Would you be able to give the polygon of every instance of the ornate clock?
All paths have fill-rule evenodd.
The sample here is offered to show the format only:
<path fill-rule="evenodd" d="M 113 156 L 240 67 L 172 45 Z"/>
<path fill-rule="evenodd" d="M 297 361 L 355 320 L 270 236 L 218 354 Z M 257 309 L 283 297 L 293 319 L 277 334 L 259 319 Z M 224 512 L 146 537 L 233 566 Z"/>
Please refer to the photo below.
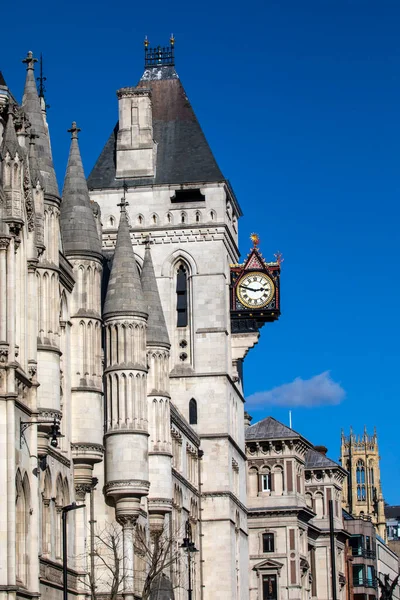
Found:
<path fill-rule="evenodd" d="M 242 305 L 248 308 L 258 309 L 263 308 L 269 304 L 274 295 L 275 287 L 273 280 L 265 273 L 252 271 L 247 273 L 241 277 L 236 286 L 236 293 L 238 298 Z"/>
<path fill-rule="evenodd" d="M 275 255 L 276 262 L 266 262 L 258 248 L 259 240 L 257 234 L 252 234 L 251 238 L 253 245 L 244 263 L 231 265 L 231 326 L 232 332 L 246 332 L 258 330 L 264 323 L 274 321 L 279 318 L 280 312 L 280 266 L 283 259 L 279 253 Z"/>

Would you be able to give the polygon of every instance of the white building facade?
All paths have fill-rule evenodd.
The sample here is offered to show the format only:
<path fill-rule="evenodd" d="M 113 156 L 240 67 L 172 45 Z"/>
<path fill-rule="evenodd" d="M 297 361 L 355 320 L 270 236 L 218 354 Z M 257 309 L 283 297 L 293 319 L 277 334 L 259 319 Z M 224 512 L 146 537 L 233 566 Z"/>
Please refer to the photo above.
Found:
<path fill-rule="evenodd" d="M 53 165 L 44 99 L 37 94 L 34 56 L 28 52 L 26 82 L 21 106 L 0 77 L 0 444 L 0 598 L 62 598 L 62 508 L 76 502 L 86 508 L 68 512 L 68 586 L 71 597 L 122 595 L 129 600 L 163 591 L 165 598 L 186 598 L 190 586 L 193 599 L 249 598 L 244 419 L 241 362 L 258 338 L 258 331 L 235 333 L 231 331 L 231 265 L 238 265 L 238 221 L 241 211 L 228 181 L 223 177 L 202 132 L 170 59 L 153 65 L 150 59 L 138 85 L 118 91 L 119 121 L 86 182 L 79 150 L 78 127 L 72 123 L 70 152 L 63 190 L 60 194 Z M 198 551 L 191 554 L 189 582 L 187 543 Z M 166 552 L 154 559 L 162 539 Z"/>

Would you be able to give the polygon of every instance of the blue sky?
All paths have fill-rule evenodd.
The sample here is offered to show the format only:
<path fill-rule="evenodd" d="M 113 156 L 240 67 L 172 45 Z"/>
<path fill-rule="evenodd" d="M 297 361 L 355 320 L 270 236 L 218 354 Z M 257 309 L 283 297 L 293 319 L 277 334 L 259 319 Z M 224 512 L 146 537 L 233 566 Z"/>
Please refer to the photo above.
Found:
<path fill-rule="evenodd" d="M 114 1 L 41 3 L 41 10 L 24 0 L 16 8 L 8 2 L 3 8 L 0 44 L 1 69 L 14 94 L 20 99 L 24 80 L 23 58 L 28 50 L 44 55 L 54 160 L 61 184 L 69 147 L 68 127 L 74 119 L 82 129 L 80 142 L 87 175 L 117 119 L 116 89 L 136 83 L 143 69 L 143 38 L 146 33 L 153 44 L 166 44 L 172 31 L 176 37 L 176 67 L 222 170 L 231 181 L 245 214 L 240 223 L 240 247 L 244 256 L 250 247 L 249 233 L 258 231 L 263 255 L 270 260 L 278 249 L 284 254 L 282 273 L 282 316 L 278 322 L 263 328 L 260 343 L 245 359 L 246 395 L 259 394 L 248 407 L 255 420 L 270 414 L 287 423 L 290 397 L 312 406 L 293 406 L 293 427 L 315 443 L 328 445 L 330 457 L 338 459 L 341 427 L 348 431 L 351 424 L 357 433 L 377 427 L 380 446 L 383 492 L 388 503 L 399 503 L 400 460 L 395 436 L 399 393 L 399 260 L 400 70 L 399 5 L 398 1 L 342 0 L 256 0 L 251 3 L 204 0 L 201 4 L 184 1 L 147 3 Z M 296 380 L 292 397 L 286 386 Z"/>

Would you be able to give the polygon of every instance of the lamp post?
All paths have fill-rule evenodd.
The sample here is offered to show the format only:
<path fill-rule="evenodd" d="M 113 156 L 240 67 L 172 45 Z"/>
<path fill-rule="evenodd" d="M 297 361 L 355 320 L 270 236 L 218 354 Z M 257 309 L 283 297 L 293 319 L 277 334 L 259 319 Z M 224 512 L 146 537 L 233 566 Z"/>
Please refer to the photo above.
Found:
<path fill-rule="evenodd" d="M 192 600 L 192 590 L 191 567 L 191 563 L 192 559 L 191 554 L 195 552 L 198 552 L 192 539 L 191 525 L 187 520 L 185 528 L 185 533 L 186 537 L 184 537 L 183 542 L 180 547 L 187 553 L 188 559 L 188 600 Z"/>
<path fill-rule="evenodd" d="M 63 600 L 68 600 L 68 593 L 67 570 L 67 513 L 74 510 L 80 509 L 85 507 L 86 504 L 78 505 L 74 501 L 73 503 L 62 508 L 62 524 L 63 546 Z"/>

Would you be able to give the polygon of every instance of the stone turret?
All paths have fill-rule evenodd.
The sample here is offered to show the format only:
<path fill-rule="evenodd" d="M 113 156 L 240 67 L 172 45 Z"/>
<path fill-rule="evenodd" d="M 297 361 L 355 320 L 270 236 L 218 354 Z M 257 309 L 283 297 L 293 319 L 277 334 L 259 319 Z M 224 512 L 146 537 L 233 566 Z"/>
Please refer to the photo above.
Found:
<path fill-rule="evenodd" d="M 53 162 L 48 131 L 43 116 L 43 112 L 37 90 L 34 72 L 34 64 L 38 61 L 33 56 L 32 52 L 28 52 L 27 56 L 23 61 L 26 65 L 27 73 L 22 105 L 25 112 L 37 136 L 37 152 L 39 167 L 44 180 L 47 200 L 53 199 L 59 206 L 60 198 Z"/>
<path fill-rule="evenodd" d="M 148 503 L 150 530 L 152 534 L 161 533 L 164 525 L 164 516 L 172 510 L 172 486 L 171 467 L 172 451 L 170 421 L 169 366 L 170 350 L 170 343 L 154 270 L 149 243 L 147 244 L 141 277 L 142 287 L 149 314 L 147 332 L 147 362 L 149 366 L 149 371 L 147 381 L 147 390 L 149 417 L 149 469 L 151 485 Z"/>
<path fill-rule="evenodd" d="M 64 252 L 73 266 L 76 283 L 72 294 L 71 311 L 71 345 L 78 350 L 73 356 L 71 405 L 72 411 L 72 455 L 74 463 L 74 479 L 76 494 L 79 500 L 84 500 L 91 487 L 93 465 L 102 460 L 103 453 L 102 380 L 101 347 L 101 293 L 102 259 L 101 247 L 91 206 L 78 143 L 78 130 L 75 121 L 70 129 L 71 137 L 71 144 L 64 185 L 61 208 L 61 230 Z"/>
<path fill-rule="evenodd" d="M 15 128 L 11 102 L 8 108 L 8 116 L 1 149 L 1 157 L 4 163 L 3 168 L 3 183 L 5 198 L 5 212 L 4 217 L 5 221 L 9 223 L 10 229 L 14 231 L 17 236 L 23 224 L 22 187 L 22 183 L 24 167 L 24 150 L 19 146 Z"/>
<path fill-rule="evenodd" d="M 147 368 L 146 345 L 146 330 L 148 313 L 141 286 L 138 269 L 132 247 L 124 200 L 121 203 L 121 215 L 112 267 L 103 312 L 106 336 L 105 369 L 106 415 L 106 478 L 105 491 L 108 498 L 112 498 L 115 504 L 116 518 L 123 528 L 124 562 L 124 598 L 133 599 L 134 590 L 133 573 L 133 530 L 140 511 L 141 498 L 149 493 L 148 446 L 148 428 L 146 386 Z"/>
<path fill-rule="evenodd" d="M 40 424 L 38 428 L 39 432 L 38 451 L 39 456 L 47 454 L 48 442 L 48 434 L 55 418 L 58 422 L 61 418 L 60 385 L 55 385 L 49 373 L 60 373 L 60 321 L 59 298 L 56 292 L 59 288 L 59 275 L 60 205 L 61 201 L 54 169 L 47 126 L 44 120 L 36 85 L 34 70 L 36 60 L 30 51 L 27 56 L 23 61 L 27 70 L 22 105 L 23 110 L 31 125 L 31 133 L 34 132 L 35 149 L 29 148 L 29 163 L 40 189 L 33 190 L 37 218 L 42 221 L 42 226 L 38 228 L 37 248 L 39 261 L 34 267 L 37 279 L 38 316 L 37 331 L 37 378 L 40 383 L 37 400 Z M 34 156 L 32 161 L 32 151 Z"/>

